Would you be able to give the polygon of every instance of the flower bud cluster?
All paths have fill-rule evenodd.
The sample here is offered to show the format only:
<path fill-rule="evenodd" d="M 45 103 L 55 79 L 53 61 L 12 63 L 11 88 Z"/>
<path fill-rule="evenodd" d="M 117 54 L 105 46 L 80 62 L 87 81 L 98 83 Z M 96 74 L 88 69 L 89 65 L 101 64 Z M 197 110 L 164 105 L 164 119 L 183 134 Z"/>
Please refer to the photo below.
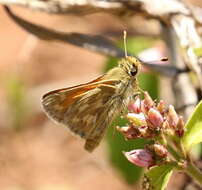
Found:
<path fill-rule="evenodd" d="M 142 101 L 138 96 L 135 101 L 135 102 L 130 104 L 128 108 L 129 112 L 126 117 L 130 123 L 129 126 L 123 127 L 119 127 L 118 130 L 123 133 L 126 139 L 137 138 L 145 138 L 150 139 L 154 138 L 163 132 L 167 132 L 173 135 L 177 135 L 178 137 L 182 137 L 184 133 L 184 123 L 182 117 L 177 115 L 176 111 L 172 105 L 166 107 L 165 103 L 162 100 L 158 103 L 154 102 L 147 92 L 144 92 L 144 98 Z"/>
<path fill-rule="evenodd" d="M 126 139 L 130 139 L 143 138 L 148 139 L 154 142 L 148 146 L 145 146 L 145 149 L 139 149 L 124 153 L 127 159 L 131 162 L 139 166 L 144 167 L 149 167 L 163 160 L 167 160 L 168 154 L 167 149 L 165 145 L 171 142 L 163 142 L 166 143 L 161 145 L 162 141 L 166 141 L 166 138 L 162 138 L 167 136 L 172 137 L 170 139 L 179 139 L 183 136 L 184 132 L 184 122 L 182 117 L 178 115 L 172 105 L 167 106 L 162 100 L 158 103 L 152 100 L 152 99 L 147 92 L 144 92 L 144 98 L 142 101 L 138 96 L 128 107 L 129 112 L 126 117 L 129 122 L 128 126 L 121 127 L 117 127 L 118 131 L 122 133 Z"/>

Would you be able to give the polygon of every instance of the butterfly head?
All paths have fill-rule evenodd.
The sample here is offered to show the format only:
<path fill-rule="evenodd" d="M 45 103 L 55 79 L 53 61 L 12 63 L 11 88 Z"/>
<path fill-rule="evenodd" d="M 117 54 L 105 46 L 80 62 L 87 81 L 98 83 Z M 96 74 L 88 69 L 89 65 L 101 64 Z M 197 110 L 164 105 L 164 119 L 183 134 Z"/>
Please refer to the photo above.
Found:
<path fill-rule="evenodd" d="M 140 69 L 141 65 L 141 63 L 137 58 L 130 56 L 126 56 L 126 57 L 122 59 L 119 63 L 119 65 L 129 76 L 134 77 L 135 77 Z"/>

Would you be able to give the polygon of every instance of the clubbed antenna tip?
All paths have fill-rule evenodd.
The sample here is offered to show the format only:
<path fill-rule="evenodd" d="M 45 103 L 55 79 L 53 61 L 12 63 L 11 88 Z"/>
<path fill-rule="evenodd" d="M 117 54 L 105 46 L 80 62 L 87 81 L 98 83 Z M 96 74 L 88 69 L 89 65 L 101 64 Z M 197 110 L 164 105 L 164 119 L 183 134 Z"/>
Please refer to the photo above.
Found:
<path fill-rule="evenodd" d="M 166 57 L 162 58 L 160 60 L 165 62 L 168 61 L 168 58 Z"/>

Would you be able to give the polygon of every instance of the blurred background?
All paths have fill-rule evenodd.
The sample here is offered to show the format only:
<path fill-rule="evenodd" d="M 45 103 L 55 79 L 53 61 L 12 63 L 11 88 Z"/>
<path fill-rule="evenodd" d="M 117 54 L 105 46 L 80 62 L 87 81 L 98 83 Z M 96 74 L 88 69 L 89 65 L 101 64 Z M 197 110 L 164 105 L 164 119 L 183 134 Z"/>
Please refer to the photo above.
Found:
<path fill-rule="evenodd" d="M 138 189 L 139 180 L 142 173 L 141 169 L 132 165 L 123 157 L 122 152 L 137 148 L 143 147 L 146 142 L 140 140 L 131 142 L 125 141 L 123 137 L 112 127 L 110 127 L 106 137 L 101 144 L 94 152 L 90 154 L 83 149 L 84 141 L 70 134 L 68 130 L 64 127 L 57 125 L 45 116 L 41 106 L 41 99 L 42 95 L 51 90 L 71 86 L 90 81 L 118 63 L 117 59 L 108 57 L 98 54 L 67 44 L 56 42 L 48 42 L 37 39 L 35 36 L 27 33 L 19 27 L 7 16 L 2 7 L 0 7 L 0 98 L 1 102 L 0 107 L 0 190 L 84 190 L 103 189 L 107 190 L 111 189 L 120 190 Z M 143 60 L 150 61 L 157 60 L 167 55 L 164 42 L 159 37 L 160 29 L 158 23 L 153 20 L 145 20 L 140 17 L 135 17 L 130 20 L 129 27 L 124 24 L 124 20 L 118 18 L 107 14 L 98 13 L 81 17 L 73 16 L 62 16 L 50 15 L 40 12 L 36 12 L 17 7 L 11 7 L 15 13 L 32 22 L 64 32 L 77 32 L 91 34 L 100 34 L 115 40 L 118 46 L 122 47 L 123 32 L 124 28 L 128 30 L 127 48 L 129 52 L 139 55 Z M 155 99 L 163 98 L 167 103 L 173 103 L 173 99 L 170 84 L 171 78 L 160 76 L 143 67 L 139 76 L 140 86 L 145 90 L 149 91 L 152 97 Z M 177 174 L 178 181 L 172 180 L 169 185 L 169 189 L 180 189 L 180 181 L 184 179 L 183 174 Z M 117 120 L 113 125 L 124 125 L 124 121 Z M 129 31 L 135 31 L 133 34 Z"/>

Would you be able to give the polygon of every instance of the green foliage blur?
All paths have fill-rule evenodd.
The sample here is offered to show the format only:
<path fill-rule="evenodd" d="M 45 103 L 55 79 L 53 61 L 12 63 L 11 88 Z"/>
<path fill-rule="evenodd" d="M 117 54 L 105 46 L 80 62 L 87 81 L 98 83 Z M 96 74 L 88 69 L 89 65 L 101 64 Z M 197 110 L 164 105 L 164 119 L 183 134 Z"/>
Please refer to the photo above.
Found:
<path fill-rule="evenodd" d="M 15 75 L 7 77 L 8 79 L 6 82 L 6 89 L 8 105 L 9 111 L 12 117 L 11 118 L 11 128 L 16 131 L 18 131 L 22 130 L 25 125 L 24 126 L 25 119 L 29 111 L 28 106 L 26 99 L 26 93 L 25 86 L 20 77 L 20 76 L 13 74 Z"/>

